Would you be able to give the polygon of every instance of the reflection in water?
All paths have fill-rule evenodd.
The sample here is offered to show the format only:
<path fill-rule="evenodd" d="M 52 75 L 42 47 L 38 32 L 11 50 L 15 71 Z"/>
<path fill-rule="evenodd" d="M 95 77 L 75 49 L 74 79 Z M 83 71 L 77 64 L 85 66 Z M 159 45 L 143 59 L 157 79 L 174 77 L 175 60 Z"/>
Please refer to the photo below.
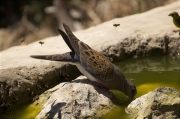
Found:
<path fill-rule="evenodd" d="M 118 66 L 122 69 L 124 73 L 139 73 L 143 71 L 143 70 L 150 71 L 155 71 L 159 72 L 164 71 L 172 71 L 176 70 L 179 71 L 180 69 L 180 57 L 173 57 L 175 58 L 171 57 L 165 56 L 163 57 L 146 57 L 134 59 L 130 59 L 126 61 L 117 63 L 115 64 Z"/>

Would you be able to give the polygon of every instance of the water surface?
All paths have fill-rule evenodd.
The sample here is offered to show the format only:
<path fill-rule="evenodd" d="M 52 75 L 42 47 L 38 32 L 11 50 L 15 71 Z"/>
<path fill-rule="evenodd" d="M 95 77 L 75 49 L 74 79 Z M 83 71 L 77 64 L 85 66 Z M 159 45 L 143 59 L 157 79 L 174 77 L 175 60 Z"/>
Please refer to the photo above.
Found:
<path fill-rule="evenodd" d="M 162 87 L 173 87 L 179 90 L 180 92 L 180 57 L 160 56 L 161 57 L 155 56 L 157 57 L 146 57 L 133 59 L 129 59 L 125 61 L 116 63 L 115 64 L 121 68 L 127 78 L 132 79 L 137 88 L 137 95 L 134 97 L 136 98 L 145 94 L 157 88 Z M 101 119 L 128 119 L 128 115 L 126 115 L 124 110 L 127 107 L 131 100 L 126 98 L 122 93 L 115 91 L 116 95 L 122 100 L 122 103 L 117 106 L 113 109 L 107 114 L 102 117 Z"/>

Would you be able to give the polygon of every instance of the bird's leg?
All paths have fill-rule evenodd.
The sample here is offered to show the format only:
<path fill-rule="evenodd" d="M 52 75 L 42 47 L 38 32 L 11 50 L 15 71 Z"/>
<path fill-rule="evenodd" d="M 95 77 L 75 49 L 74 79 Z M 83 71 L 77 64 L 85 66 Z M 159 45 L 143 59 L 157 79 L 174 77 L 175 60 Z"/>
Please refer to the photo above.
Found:
<path fill-rule="evenodd" d="M 101 88 L 101 89 L 106 91 L 106 93 L 107 91 L 111 99 L 112 95 L 112 91 L 111 93 L 108 88 L 107 88 L 103 85 L 100 83 L 93 81 L 91 81 L 92 83 Z"/>
<path fill-rule="evenodd" d="M 91 81 L 91 82 L 102 89 L 106 90 L 110 90 L 108 89 L 103 85 L 100 83 L 93 81 Z"/>
<path fill-rule="evenodd" d="M 93 81 L 91 81 L 93 84 L 99 87 L 104 90 L 108 93 L 109 97 L 113 102 L 113 103 L 118 104 L 120 104 L 122 101 L 119 100 L 110 90 L 103 85 L 97 82 Z"/>
<path fill-rule="evenodd" d="M 179 36 L 180 34 L 180 30 L 179 29 L 177 30 L 173 30 L 174 34 L 175 33 L 179 32 Z"/>
<path fill-rule="evenodd" d="M 179 28 L 178 30 L 173 30 L 173 32 L 176 32 L 174 33 L 179 32 L 180 32 Z"/>

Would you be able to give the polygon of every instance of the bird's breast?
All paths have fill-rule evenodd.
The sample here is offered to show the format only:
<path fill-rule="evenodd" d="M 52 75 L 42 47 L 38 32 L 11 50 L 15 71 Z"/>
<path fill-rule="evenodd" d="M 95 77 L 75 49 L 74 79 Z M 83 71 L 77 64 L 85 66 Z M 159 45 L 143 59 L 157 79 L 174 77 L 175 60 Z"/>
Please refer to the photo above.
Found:
<path fill-rule="evenodd" d="M 76 63 L 76 65 L 80 72 L 90 80 L 92 81 L 99 82 L 98 79 L 97 79 L 84 69 L 84 68 L 80 63 Z"/>
<path fill-rule="evenodd" d="M 179 21 L 173 18 L 173 23 L 174 23 L 176 27 L 180 28 L 180 24 Z"/>

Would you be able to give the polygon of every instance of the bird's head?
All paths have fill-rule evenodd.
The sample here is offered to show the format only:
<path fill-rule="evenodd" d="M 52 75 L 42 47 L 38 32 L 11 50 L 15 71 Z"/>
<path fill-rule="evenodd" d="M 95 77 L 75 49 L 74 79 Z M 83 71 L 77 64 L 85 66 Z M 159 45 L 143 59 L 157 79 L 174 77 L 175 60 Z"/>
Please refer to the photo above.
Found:
<path fill-rule="evenodd" d="M 179 15 L 178 13 L 174 11 L 175 12 L 171 12 L 168 16 L 170 16 L 176 19 L 180 16 Z"/>
<path fill-rule="evenodd" d="M 116 66 L 114 64 L 115 70 L 114 69 L 115 73 L 115 79 L 120 82 L 113 84 L 115 88 L 116 89 L 121 91 L 126 95 L 131 98 L 133 98 L 137 93 L 136 87 L 133 83 L 132 80 L 128 80 L 124 75 L 120 69 Z"/>
<path fill-rule="evenodd" d="M 137 93 L 136 87 L 131 80 L 126 79 L 125 81 L 124 79 L 123 86 L 123 91 L 128 97 L 133 98 Z"/>

